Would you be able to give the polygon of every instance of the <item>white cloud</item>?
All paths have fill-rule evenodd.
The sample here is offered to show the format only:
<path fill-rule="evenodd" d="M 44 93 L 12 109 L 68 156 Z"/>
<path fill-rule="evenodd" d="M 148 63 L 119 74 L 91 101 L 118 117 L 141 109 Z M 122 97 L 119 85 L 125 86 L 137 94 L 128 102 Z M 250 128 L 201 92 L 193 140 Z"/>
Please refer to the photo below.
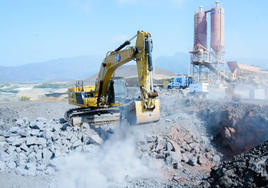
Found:
<path fill-rule="evenodd" d="M 111 43 L 117 43 L 122 42 L 122 43 L 126 41 L 127 39 L 128 41 L 128 36 L 126 35 L 120 35 L 122 36 L 118 36 L 113 38 L 108 41 Z"/>

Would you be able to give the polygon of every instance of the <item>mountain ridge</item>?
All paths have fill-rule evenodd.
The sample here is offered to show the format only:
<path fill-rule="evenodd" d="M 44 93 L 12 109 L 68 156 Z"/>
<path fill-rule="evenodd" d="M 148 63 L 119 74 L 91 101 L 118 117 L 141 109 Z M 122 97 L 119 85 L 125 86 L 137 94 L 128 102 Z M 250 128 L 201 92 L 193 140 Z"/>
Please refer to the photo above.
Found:
<path fill-rule="evenodd" d="M 58 79 L 83 79 L 88 77 L 99 72 L 100 66 L 104 56 L 99 56 L 95 55 L 89 56 L 83 55 L 85 56 L 81 56 L 70 58 L 63 58 L 55 59 L 43 62 L 31 63 L 14 67 L 6 66 L 0 66 L 0 82 L 44 82 L 49 80 Z M 160 56 L 154 60 L 154 66 L 170 71 L 176 74 L 187 74 L 190 60 L 190 56 L 189 53 L 183 52 L 178 52 L 171 56 L 166 57 L 164 56 Z M 246 64 L 251 65 L 261 66 L 260 70 L 268 69 L 268 60 L 259 58 L 226 58 L 226 62 L 229 61 L 235 61 Z M 226 70 L 230 70 L 229 69 L 226 63 Z"/>

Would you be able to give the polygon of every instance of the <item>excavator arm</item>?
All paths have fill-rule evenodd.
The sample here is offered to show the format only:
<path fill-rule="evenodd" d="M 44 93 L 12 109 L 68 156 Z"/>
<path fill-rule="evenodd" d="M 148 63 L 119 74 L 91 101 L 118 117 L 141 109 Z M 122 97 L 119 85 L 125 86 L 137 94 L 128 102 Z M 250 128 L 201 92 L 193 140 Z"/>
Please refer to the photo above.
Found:
<path fill-rule="evenodd" d="M 99 107 L 103 107 L 107 106 L 107 102 L 106 99 L 109 83 L 116 69 L 121 66 L 132 60 L 134 55 L 135 55 L 136 51 L 135 47 L 130 47 L 129 49 L 123 50 L 119 52 L 113 51 L 115 52 L 110 52 L 108 56 L 103 60 L 98 77 L 96 84 L 94 93 L 94 97 L 97 98 L 97 106 Z"/>

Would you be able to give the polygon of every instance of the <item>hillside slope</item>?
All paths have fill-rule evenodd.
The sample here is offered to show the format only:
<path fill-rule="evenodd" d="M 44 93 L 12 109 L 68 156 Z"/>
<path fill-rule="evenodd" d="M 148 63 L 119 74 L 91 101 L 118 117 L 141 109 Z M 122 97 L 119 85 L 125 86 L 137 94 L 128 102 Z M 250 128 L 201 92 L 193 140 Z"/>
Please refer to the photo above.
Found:
<path fill-rule="evenodd" d="M 115 72 L 115 76 L 118 77 L 125 77 L 125 78 L 129 77 L 133 77 L 137 76 L 137 70 L 136 65 L 125 65 L 123 66 L 118 68 Z M 154 75 L 160 75 L 167 76 L 172 77 L 170 76 L 175 76 L 176 74 L 172 72 L 158 67 L 154 67 Z M 94 85 L 96 80 L 98 76 L 98 73 L 97 73 L 83 79 L 85 85 Z M 74 85 L 74 83 L 71 83 L 70 86 Z"/>
<path fill-rule="evenodd" d="M 24 65 L 15 67 L 10 67 L 0 66 L 0 82 L 44 82 L 49 80 L 58 79 L 82 79 L 91 75 L 98 73 L 102 61 L 104 57 L 102 56 L 78 56 L 80 57 L 66 58 L 56 59 L 44 62 L 34 63 Z M 165 57 L 161 56 L 155 59 L 154 64 L 155 66 L 172 72 L 176 74 L 187 74 L 190 60 L 190 55 L 185 52 L 178 52 L 172 56 Z M 261 67 L 260 71 L 268 68 L 267 59 L 241 58 L 226 58 L 226 62 L 229 61 L 235 61 L 249 65 L 254 65 Z M 130 67 L 123 71 L 118 75 L 124 77 L 129 76 L 129 72 L 131 71 L 132 67 Z M 229 69 L 226 63 L 225 67 L 228 72 Z M 137 69 L 133 67 L 135 71 Z M 155 74 L 159 74 L 156 71 Z M 117 70 L 120 71 L 120 68 Z"/>

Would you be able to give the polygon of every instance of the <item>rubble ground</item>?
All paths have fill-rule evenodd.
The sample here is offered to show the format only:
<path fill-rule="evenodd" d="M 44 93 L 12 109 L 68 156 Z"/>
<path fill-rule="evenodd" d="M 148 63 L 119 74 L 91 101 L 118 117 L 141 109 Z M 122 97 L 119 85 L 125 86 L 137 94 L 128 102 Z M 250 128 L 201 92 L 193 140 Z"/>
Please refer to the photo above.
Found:
<path fill-rule="evenodd" d="M 89 126 L 86 122 L 80 127 L 71 127 L 62 119 L 66 110 L 73 107 L 66 102 L 28 102 L 14 103 L 7 105 L 1 103 L 0 110 L 0 184 L 6 187 L 90 187 L 127 187 L 131 188 L 138 187 L 194 187 L 200 185 L 207 186 L 204 182 L 215 171 L 213 166 L 218 166 L 233 157 L 267 140 L 268 106 L 266 102 L 250 102 L 244 101 L 237 103 L 224 99 L 200 99 L 185 97 L 175 90 L 165 90 L 159 89 L 161 104 L 161 117 L 160 122 L 137 126 L 124 125 L 120 127 L 118 123 L 101 126 Z M 127 98 L 130 102 L 140 94 L 138 88 L 128 88 L 128 94 Z M 209 178 L 207 182 L 213 182 Z"/>

